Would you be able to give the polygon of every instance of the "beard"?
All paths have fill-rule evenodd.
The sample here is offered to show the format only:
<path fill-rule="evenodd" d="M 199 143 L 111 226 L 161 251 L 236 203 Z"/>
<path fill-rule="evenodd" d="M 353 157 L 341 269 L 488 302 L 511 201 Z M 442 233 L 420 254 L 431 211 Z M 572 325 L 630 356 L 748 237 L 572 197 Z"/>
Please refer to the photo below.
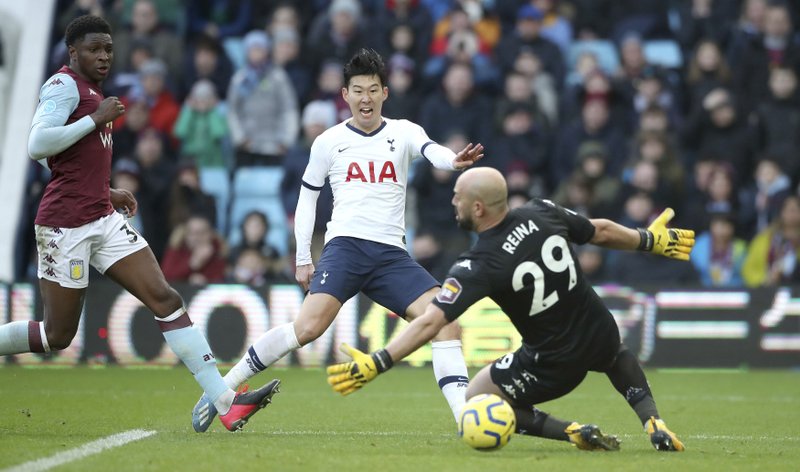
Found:
<path fill-rule="evenodd" d="M 460 228 L 469 231 L 473 231 L 475 226 L 473 221 L 470 216 L 466 216 L 462 217 L 457 215 L 456 220 L 457 218 L 457 223 Z"/>

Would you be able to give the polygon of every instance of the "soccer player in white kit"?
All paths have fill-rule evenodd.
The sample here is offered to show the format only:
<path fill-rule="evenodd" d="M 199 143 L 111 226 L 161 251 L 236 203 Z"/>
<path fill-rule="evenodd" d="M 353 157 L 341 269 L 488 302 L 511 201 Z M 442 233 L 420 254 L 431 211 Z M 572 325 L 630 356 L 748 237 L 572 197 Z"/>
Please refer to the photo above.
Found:
<path fill-rule="evenodd" d="M 308 293 L 295 322 L 273 328 L 260 337 L 224 378 L 229 387 L 234 388 L 294 350 L 318 338 L 331 324 L 344 302 L 360 292 L 409 321 L 421 315 L 438 290 L 439 283 L 410 257 L 405 247 L 405 225 L 404 218 L 407 180 L 410 164 L 416 158 L 425 157 L 438 169 L 463 170 L 483 157 L 483 145 L 470 143 L 458 154 L 432 141 L 421 127 L 406 120 L 387 119 L 381 116 L 382 103 L 388 98 L 386 70 L 381 56 L 372 49 L 361 49 L 344 68 L 345 87 L 341 91 L 354 117 L 327 130 L 314 141 L 303 181 L 295 216 L 296 256 L 296 280 Z M 461 349 L 459 326 L 454 323 L 443 328 L 432 344 L 434 374 L 457 420 L 465 400 L 468 376 Z M 328 177 L 334 196 L 333 215 L 327 227 L 323 252 L 315 270 L 310 251 L 318 195 Z M 204 431 L 214 414 L 212 405 L 203 396 L 193 410 L 193 425 L 197 431 Z"/>
<path fill-rule="evenodd" d="M 205 338 L 192 324 L 180 295 L 168 285 L 148 244 L 115 209 L 124 210 L 130 217 L 136 213 L 137 203 L 130 191 L 109 189 L 112 154 L 112 122 L 126 110 L 116 97 L 104 97 L 101 86 L 113 61 L 113 44 L 110 25 L 101 17 L 84 15 L 70 22 L 64 34 L 70 61 L 41 87 L 39 104 L 32 122 L 28 145 L 30 157 L 36 160 L 46 159 L 52 174 L 38 208 L 35 224 L 39 260 L 38 274 L 44 309 L 44 321 L 15 321 L 0 326 L 0 356 L 29 352 L 42 353 L 61 350 L 69 346 L 77 331 L 89 278 L 88 265 L 93 266 L 142 301 L 153 313 L 166 342 L 192 373 L 207 395 L 221 412 L 220 419 L 230 431 L 241 429 L 251 416 L 269 403 L 279 384 L 278 379 L 255 391 L 238 393 L 227 387 L 217 369 L 213 354 Z"/>

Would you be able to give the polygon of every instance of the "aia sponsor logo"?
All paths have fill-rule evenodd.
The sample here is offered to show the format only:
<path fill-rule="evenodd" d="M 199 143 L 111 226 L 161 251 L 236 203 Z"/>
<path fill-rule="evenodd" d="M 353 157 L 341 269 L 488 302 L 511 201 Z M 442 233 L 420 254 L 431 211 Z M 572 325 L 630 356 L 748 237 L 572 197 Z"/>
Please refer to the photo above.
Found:
<path fill-rule="evenodd" d="M 366 169 L 362 169 L 358 162 L 351 162 L 348 167 L 347 176 L 345 182 L 349 182 L 355 180 L 365 183 L 382 183 L 386 181 L 397 182 L 397 177 L 395 168 L 391 160 L 384 162 L 379 172 L 376 175 L 376 170 L 375 161 L 369 161 Z"/>

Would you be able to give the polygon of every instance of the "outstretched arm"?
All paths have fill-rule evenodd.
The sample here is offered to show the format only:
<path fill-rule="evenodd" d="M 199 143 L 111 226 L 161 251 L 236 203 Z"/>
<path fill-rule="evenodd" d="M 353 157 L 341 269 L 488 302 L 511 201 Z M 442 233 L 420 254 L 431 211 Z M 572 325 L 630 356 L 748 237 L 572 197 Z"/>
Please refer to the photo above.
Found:
<path fill-rule="evenodd" d="M 352 357 L 354 361 L 332 365 L 327 368 L 328 382 L 336 392 L 346 395 L 354 392 L 373 379 L 393 366 L 394 362 L 401 360 L 432 339 L 449 322 L 441 309 L 431 303 L 427 307 L 423 315 L 415 319 L 394 339 L 383 349 L 367 354 L 344 343 L 340 349 Z"/>
<path fill-rule="evenodd" d="M 694 237 L 694 231 L 690 230 L 674 228 L 667 228 L 666 224 L 674 217 L 674 211 L 670 208 L 666 208 L 646 229 L 642 228 L 632 229 L 606 219 L 594 219 L 590 220 L 595 227 L 595 234 L 589 242 L 596 245 L 613 249 L 638 250 L 650 252 L 670 258 L 687 261 L 695 242 Z"/>

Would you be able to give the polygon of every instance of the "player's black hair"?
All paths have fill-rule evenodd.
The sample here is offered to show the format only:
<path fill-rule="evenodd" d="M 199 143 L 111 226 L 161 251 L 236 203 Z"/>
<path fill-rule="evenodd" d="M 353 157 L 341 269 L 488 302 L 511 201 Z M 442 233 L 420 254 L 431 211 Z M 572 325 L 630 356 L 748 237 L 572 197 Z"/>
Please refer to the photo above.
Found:
<path fill-rule="evenodd" d="M 377 75 L 382 86 L 387 84 L 388 81 L 386 67 L 380 54 L 373 49 L 369 48 L 361 48 L 350 60 L 344 67 L 344 82 L 346 87 L 348 86 L 352 77 L 360 75 L 366 75 L 368 76 Z"/>
<path fill-rule="evenodd" d="M 83 15 L 71 21 L 68 25 L 65 32 L 65 43 L 68 47 L 72 45 L 77 41 L 81 39 L 87 34 L 96 33 L 107 34 L 111 35 L 112 31 L 110 25 L 106 20 L 98 16 L 90 15 Z"/>

